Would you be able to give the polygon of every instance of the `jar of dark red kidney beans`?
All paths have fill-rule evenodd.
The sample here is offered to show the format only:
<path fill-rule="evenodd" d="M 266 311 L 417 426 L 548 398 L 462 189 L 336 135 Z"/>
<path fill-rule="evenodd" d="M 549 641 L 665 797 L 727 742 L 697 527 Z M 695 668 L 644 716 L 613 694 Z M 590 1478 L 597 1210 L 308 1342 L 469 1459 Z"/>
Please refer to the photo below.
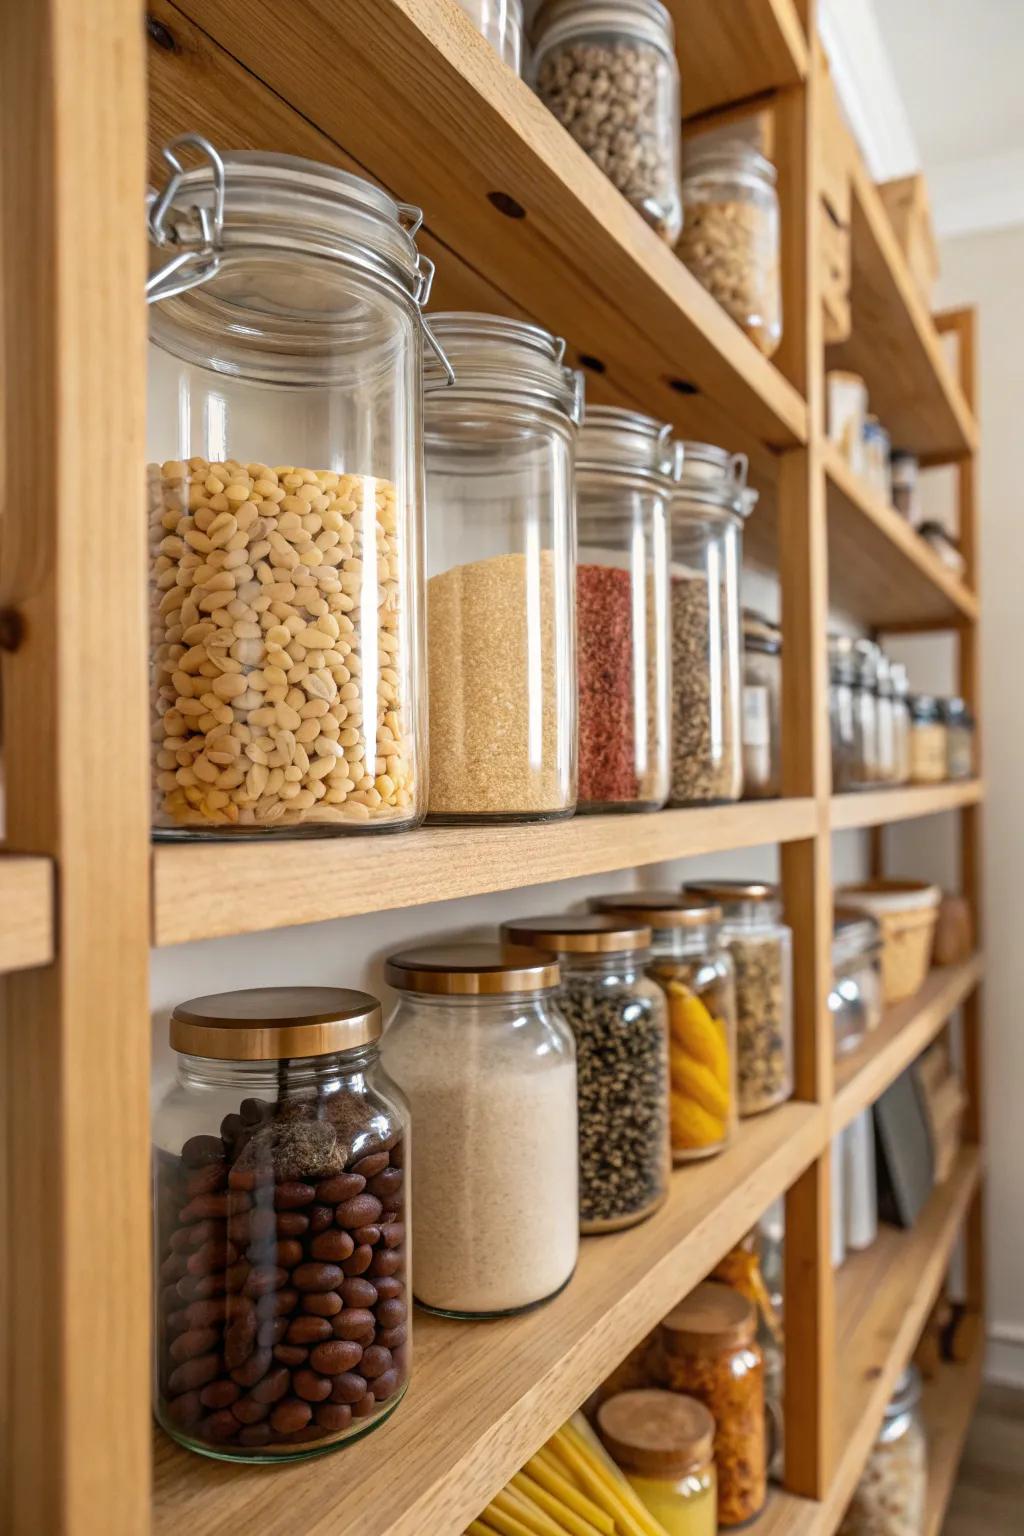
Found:
<path fill-rule="evenodd" d="M 405 1175 L 409 1108 L 377 1060 L 382 1017 L 377 999 L 353 990 L 296 987 L 246 990 L 197 998 L 174 1009 L 169 1040 L 178 1057 L 177 1079 L 154 1115 L 156 1419 L 187 1448 L 221 1459 L 274 1462 L 316 1455 L 364 1433 L 394 1410 L 408 1383 L 410 1350 Z"/>

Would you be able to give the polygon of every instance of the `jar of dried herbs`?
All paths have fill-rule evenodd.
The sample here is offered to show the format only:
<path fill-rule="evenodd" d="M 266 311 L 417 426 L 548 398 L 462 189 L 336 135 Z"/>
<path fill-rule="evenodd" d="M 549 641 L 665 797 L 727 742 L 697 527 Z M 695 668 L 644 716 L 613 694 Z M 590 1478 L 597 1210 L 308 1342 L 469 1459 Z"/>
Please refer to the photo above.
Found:
<path fill-rule="evenodd" d="M 610 917 L 582 914 L 519 920 L 503 925 L 502 936 L 509 944 L 532 947 L 558 956 L 561 981 L 555 1000 L 575 1039 L 577 1058 L 580 1200 L 580 1223 L 583 1233 L 612 1232 L 638 1223 L 654 1212 L 667 1197 L 670 1168 L 668 1129 L 669 1073 L 665 1003 L 660 988 L 643 973 L 651 941 L 650 928 Z"/>
<path fill-rule="evenodd" d="M 735 970 L 739 1115 L 752 1116 L 790 1099 L 793 1086 L 792 1051 L 792 931 L 781 919 L 781 904 L 777 887 L 759 882 L 725 880 L 687 884 L 685 892 L 721 904 L 724 915 L 722 938 L 729 948 Z"/>
<path fill-rule="evenodd" d="M 648 923 L 653 933 L 647 972 L 664 990 L 668 1008 L 671 1085 L 670 1119 L 673 1162 L 680 1163 L 710 1156 L 722 1150 L 732 1137 L 736 1121 L 736 1020 L 732 960 L 718 938 L 722 914 L 718 904 L 665 891 L 643 891 L 593 899 L 591 904 L 599 911 L 616 915 L 620 922 Z"/>

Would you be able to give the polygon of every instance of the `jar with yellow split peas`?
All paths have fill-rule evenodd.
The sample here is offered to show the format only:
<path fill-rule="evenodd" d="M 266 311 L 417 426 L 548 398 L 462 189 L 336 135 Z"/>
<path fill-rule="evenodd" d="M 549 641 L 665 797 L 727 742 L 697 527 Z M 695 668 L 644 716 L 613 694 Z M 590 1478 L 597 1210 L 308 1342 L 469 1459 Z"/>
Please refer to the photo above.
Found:
<path fill-rule="evenodd" d="M 670 1129 L 673 1161 L 677 1164 L 716 1155 L 731 1141 L 737 1121 L 735 984 L 732 958 L 720 940 L 721 906 L 702 898 L 663 891 L 641 891 L 591 899 L 592 908 L 649 926 L 653 935 L 647 973 L 665 992 L 668 1012 L 670 1067 Z"/>

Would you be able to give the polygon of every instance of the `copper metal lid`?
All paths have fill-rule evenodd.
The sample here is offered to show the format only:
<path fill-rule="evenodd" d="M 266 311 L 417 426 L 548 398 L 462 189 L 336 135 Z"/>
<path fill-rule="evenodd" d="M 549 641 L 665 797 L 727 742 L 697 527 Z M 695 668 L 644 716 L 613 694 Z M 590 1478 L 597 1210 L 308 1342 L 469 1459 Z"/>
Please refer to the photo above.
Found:
<path fill-rule="evenodd" d="M 688 895 L 693 894 L 719 902 L 724 906 L 738 902 L 777 901 L 779 897 L 778 886 L 767 882 L 724 879 L 717 880 L 686 882 L 681 889 Z"/>
<path fill-rule="evenodd" d="M 601 954 L 631 952 L 649 948 L 652 940 L 651 928 L 601 914 L 583 913 L 514 920 L 501 925 L 501 934 L 509 942 L 556 953 L 577 954 Z"/>
<path fill-rule="evenodd" d="M 756 1337 L 757 1317 L 754 1304 L 738 1292 L 725 1285 L 715 1282 L 704 1282 L 664 1318 L 662 1325 L 664 1344 L 669 1353 L 693 1351 L 715 1352 L 751 1345 Z"/>
<path fill-rule="evenodd" d="M 177 1005 L 173 1012 L 168 1033 L 173 1050 L 191 1055 L 222 1060 L 276 1060 L 317 1056 L 361 1047 L 378 1039 L 383 1028 L 379 1000 L 364 992 L 337 988 L 303 986 L 256 988 L 202 996 Z"/>
<path fill-rule="evenodd" d="M 714 1419 L 706 1407 L 694 1398 L 675 1392 L 650 1389 L 620 1392 L 602 1403 L 597 1414 L 597 1424 L 603 1443 L 616 1463 L 628 1473 L 657 1478 L 680 1477 L 712 1460 L 715 1429 Z"/>
<path fill-rule="evenodd" d="M 614 915 L 621 921 L 648 923 L 654 931 L 680 928 L 693 928 L 717 923 L 722 920 L 722 907 L 715 901 L 691 894 L 667 890 L 643 890 L 590 898 L 590 905 L 597 912 Z"/>
<path fill-rule="evenodd" d="M 557 961 L 536 949 L 496 943 L 464 943 L 466 944 L 427 946 L 393 955 L 387 960 L 385 974 L 389 984 L 398 990 L 443 995 L 491 995 L 539 991 L 557 986 L 561 977 Z"/>

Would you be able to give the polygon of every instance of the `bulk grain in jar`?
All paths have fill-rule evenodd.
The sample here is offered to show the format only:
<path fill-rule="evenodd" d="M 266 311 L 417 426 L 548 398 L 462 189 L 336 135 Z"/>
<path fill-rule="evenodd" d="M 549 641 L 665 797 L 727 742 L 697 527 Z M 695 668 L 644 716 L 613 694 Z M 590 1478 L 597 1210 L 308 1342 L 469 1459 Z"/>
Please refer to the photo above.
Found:
<path fill-rule="evenodd" d="M 295 834 L 408 827 L 424 813 L 420 558 L 422 506 L 421 381 L 425 302 L 432 270 L 414 246 L 420 215 L 357 176 L 312 161 L 260 152 L 219 153 L 190 134 L 166 149 L 170 180 L 148 206 L 151 245 L 148 480 L 155 822 L 158 835 Z M 185 146 L 198 151 L 204 163 L 183 173 L 180 157 Z"/>
<path fill-rule="evenodd" d="M 154 1114 L 155 1312 L 155 1412 L 162 1427 L 184 1446 L 221 1459 L 272 1462 L 318 1454 L 363 1433 L 390 1413 L 402 1396 L 409 1376 L 410 1320 L 405 1171 L 409 1110 L 377 1059 L 382 1012 L 375 997 L 346 990 L 298 987 L 256 989 L 197 998 L 174 1009 L 169 1039 L 178 1056 L 177 1080 Z"/>
<path fill-rule="evenodd" d="M 669 1144 L 669 1072 L 665 999 L 660 987 L 645 975 L 652 932 L 645 926 L 631 926 L 613 917 L 583 914 L 518 920 L 502 925 L 502 937 L 512 944 L 536 948 L 557 955 L 562 980 L 556 995 L 558 1007 L 576 1042 L 579 1140 L 580 1222 L 583 1233 L 614 1231 L 633 1225 L 654 1212 L 667 1198 L 671 1162 Z"/>
<path fill-rule="evenodd" d="M 928 1474 L 926 1437 L 920 1413 L 921 1377 L 916 1367 L 911 1366 L 902 1376 L 886 1409 L 882 1426 L 852 1499 L 843 1517 L 838 1536 L 920 1536 L 925 1528 Z"/>
<path fill-rule="evenodd" d="M 385 978 L 400 994 L 383 1042 L 383 1060 L 409 1098 L 416 1128 L 412 1164 L 413 1215 L 417 1234 L 416 1299 L 423 1308 L 449 1317 L 488 1318 L 524 1311 L 557 1294 L 571 1278 L 578 1254 L 577 1081 L 573 1037 L 554 1003 L 560 970 L 551 956 L 537 951 L 474 943 L 409 950 L 388 959 Z"/>
<path fill-rule="evenodd" d="M 742 650 L 739 589 L 742 552 L 742 524 L 757 498 L 746 486 L 747 461 L 743 455 L 732 455 L 712 445 L 688 442 L 676 445 L 683 456 L 677 484 L 669 505 L 671 546 L 672 756 L 670 803 L 676 805 L 735 801 L 742 793 Z"/>
<path fill-rule="evenodd" d="M 600 1405 L 596 1418 L 598 1431 L 605 1447 L 665 1536 L 714 1536 L 717 1530 L 716 1481 L 713 1451 L 715 1432 L 714 1420 L 701 1402 L 678 1393 L 652 1389 L 638 1389 L 615 1394 Z"/>
<path fill-rule="evenodd" d="M 564 343 L 535 326 L 493 315 L 440 314 L 431 323 L 456 368 L 457 384 L 451 387 L 442 365 L 427 358 L 425 409 L 426 457 L 429 521 L 427 603 L 429 651 L 430 817 L 442 821 L 549 819 L 572 814 L 576 803 L 577 777 L 574 452 L 582 405 L 582 378 L 563 365 Z"/>
<path fill-rule="evenodd" d="M 542 101 L 620 191 L 667 242 L 674 243 L 682 225 L 680 190 L 680 91 L 672 18 L 660 0 L 547 0 L 535 23 L 534 85 Z"/>
<path fill-rule="evenodd" d="M 666 501 L 670 488 L 669 427 L 637 412 L 597 405 L 587 409 L 576 452 L 578 559 L 576 571 L 579 762 L 578 808 L 583 811 L 660 809 L 668 797 L 670 680 Z"/>

